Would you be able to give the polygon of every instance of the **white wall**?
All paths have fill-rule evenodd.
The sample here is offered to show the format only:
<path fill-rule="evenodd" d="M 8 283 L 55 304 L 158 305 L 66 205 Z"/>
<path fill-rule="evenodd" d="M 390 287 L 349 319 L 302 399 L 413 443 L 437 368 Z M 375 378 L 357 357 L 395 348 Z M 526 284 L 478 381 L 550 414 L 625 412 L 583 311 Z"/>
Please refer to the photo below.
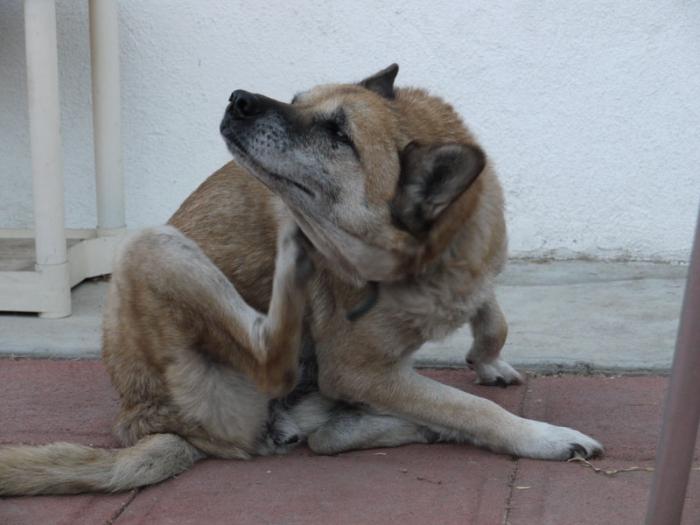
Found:
<path fill-rule="evenodd" d="M 679 260 L 687 257 L 700 194 L 700 7 L 694 2 L 621 1 L 469 2 L 284 1 L 120 0 L 123 124 L 128 226 L 135 227 L 164 222 L 181 200 L 228 157 L 216 130 L 228 96 L 234 88 L 244 88 L 284 99 L 318 82 L 356 80 L 396 60 L 401 66 L 398 83 L 425 86 L 453 102 L 478 135 L 498 168 L 506 188 L 512 254 Z M 86 1 L 59 0 L 57 7 L 68 227 L 91 227 L 95 222 Z M 26 227 L 32 224 L 29 150 L 26 112 L 22 1 L 0 0 L 0 227 Z"/>

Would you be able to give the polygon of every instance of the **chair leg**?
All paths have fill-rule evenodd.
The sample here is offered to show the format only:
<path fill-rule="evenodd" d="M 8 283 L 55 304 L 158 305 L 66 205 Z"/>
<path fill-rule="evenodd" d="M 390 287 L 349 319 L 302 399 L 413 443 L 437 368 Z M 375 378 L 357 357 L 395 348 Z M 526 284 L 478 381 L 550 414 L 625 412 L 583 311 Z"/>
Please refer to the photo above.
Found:
<path fill-rule="evenodd" d="M 655 475 L 652 484 L 646 519 L 646 525 L 667 525 L 680 523 L 700 419 L 700 218 L 699 216 L 692 252 L 672 369 L 667 393 L 660 439 L 657 450 Z"/>
<path fill-rule="evenodd" d="M 125 225 L 123 174 L 122 165 L 119 66 L 118 12 L 116 0 L 89 0 L 93 114 L 98 227 L 98 236 L 121 233 Z"/>
<path fill-rule="evenodd" d="M 65 317 L 71 314 L 69 277 L 64 222 L 64 190 L 62 165 L 55 6 L 54 0 L 25 0 L 25 32 L 27 67 L 29 119 L 32 165 L 33 189 L 33 205 L 35 229 L 36 269 L 41 275 L 41 289 L 37 290 L 37 298 L 42 306 L 39 314 L 43 317 Z"/>

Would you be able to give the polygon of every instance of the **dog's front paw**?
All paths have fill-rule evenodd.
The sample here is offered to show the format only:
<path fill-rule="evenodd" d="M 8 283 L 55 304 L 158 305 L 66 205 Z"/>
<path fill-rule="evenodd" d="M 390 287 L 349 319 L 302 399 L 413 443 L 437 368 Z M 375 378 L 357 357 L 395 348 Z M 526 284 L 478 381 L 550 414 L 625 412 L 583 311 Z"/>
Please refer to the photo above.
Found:
<path fill-rule="evenodd" d="M 499 386 L 504 388 L 510 385 L 523 384 L 523 377 L 510 365 L 505 361 L 501 359 L 497 359 L 489 363 L 478 362 L 467 356 L 467 363 L 468 367 L 475 371 L 477 375 L 476 384 L 487 386 Z"/>
<path fill-rule="evenodd" d="M 572 428 L 557 426 L 538 421 L 528 420 L 529 431 L 526 438 L 520 443 L 515 452 L 517 456 L 539 459 L 557 460 L 564 461 L 577 457 L 588 459 L 603 455 L 603 447 L 598 441 Z"/>

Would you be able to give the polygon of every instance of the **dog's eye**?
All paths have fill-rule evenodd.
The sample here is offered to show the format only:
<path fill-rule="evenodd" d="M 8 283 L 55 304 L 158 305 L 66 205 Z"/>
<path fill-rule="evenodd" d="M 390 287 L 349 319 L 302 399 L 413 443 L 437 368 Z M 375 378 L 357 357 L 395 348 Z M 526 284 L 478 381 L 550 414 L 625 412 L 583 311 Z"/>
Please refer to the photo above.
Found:
<path fill-rule="evenodd" d="M 352 143 L 351 142 L 350 138 L 346 132 L 342 129 L 336 121 L 330 120 L 325 123 L 325 126 L 328 131 L 335 140 L 348 144 Z"/>

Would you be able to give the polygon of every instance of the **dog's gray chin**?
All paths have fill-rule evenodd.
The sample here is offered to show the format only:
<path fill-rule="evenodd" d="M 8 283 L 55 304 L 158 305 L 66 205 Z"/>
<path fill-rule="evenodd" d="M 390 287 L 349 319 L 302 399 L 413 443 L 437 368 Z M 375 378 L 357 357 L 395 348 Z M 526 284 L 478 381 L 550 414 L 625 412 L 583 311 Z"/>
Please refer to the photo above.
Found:
<path fill-rule="evenodd" d="M 316 194 L 308 186 L 269 170 L 262 166 L 260 162 L 251 155 L 230 130 L 221 130 L 227 147 L 236 160 L 272 191 L 286 201 L 290 199 L 288 193 L 284 191 L 284 187 L 290 188 L 294 188 L 311 199 L 316 199 Z"/>
<path fill-rule="evenodd" d="M 233 156 L 239 162 L 249 169 L 262 169 L 252 158 L 235 134 L 231 128 L 226 128 L 222 126 L 220 131 L 228 150 Z M 252 166 L 251 163 L 255 163 L 255 166 Z"/>

